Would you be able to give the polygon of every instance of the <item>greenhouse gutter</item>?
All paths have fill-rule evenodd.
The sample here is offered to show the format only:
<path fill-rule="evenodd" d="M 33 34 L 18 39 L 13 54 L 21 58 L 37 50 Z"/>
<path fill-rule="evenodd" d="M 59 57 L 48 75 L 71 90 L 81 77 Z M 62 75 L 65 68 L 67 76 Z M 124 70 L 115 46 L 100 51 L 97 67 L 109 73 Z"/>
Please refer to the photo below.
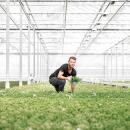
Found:
<path fill-rule="evenodd" d="M 117 87 L 130 88 L 130 84 L 124 83 L 117 83 L 105 82 L 100 82 L 105 85 L 109 85 Z"/>
<path fill-rule="evenodd" d="M 111 81 L 109 82 L 103 81 L 99 82 L 95 82 L 83 81 L 85 82 L 93 84 L 98 84 L 109 85 L 115 87 L 129 88 L 130 88 L 130 84 L 124 83 L 116 83 L 118 82 L 112 83 Z"/>
<path fill-rule="evenodd" d="M 47 53 L 49 54 L 41 53 L 35 53 L 35 55 L 70 55 L 68 56 L 73 55 L 75 55 L 75 53 Z M 107 54 L 101 53 L 79 53 L 79 55 L 102 55 L 100 56 L 106 55 L 110 55 L 112 54 L 111 53 Z M 8 54 L 13 55 L 18 55 L 21 53 L 15 52 L 11 52 Z M 116 53 L 118 54 L 114 53 L 111 55 L 117 55 L 122 55 L 122 53 Z M 7 53 L 3 52 L 0 52 L 0 55 L 4 55 Z M 28 55 L 28 53 L 22 53 L 22 55 Z M 130 53 L 124 53 L 124 55 L 130 55 Z M 30 55 L 33 55 L 33 53 L 30 53 Z"/>
<path fill-rule="evenodd" d="M 41 28 L 39 29 L 34 29 L 37 31 L 45 31 L 43 30 L 52 31 L 63 31 L 64 29 L 60 28 Z M 92 31 L 92 29 L 88 29 L 86 28 L 87 29 L 83 28 L 85 29 L 77 28 L 71 28 L 73 29 L 69 28 L 66 28 L 65 30 L 68 31 Z M 102 29 L 102 31 L 130 31 L 130 29 Z M 14 28 L 10 28 L 10 30 L 18 30 L 20 29 Z M 6 28 L 0 28 L 0 30 L 6 30 Z M 25 28 L 21 30 L 26 30 L 26 31 L 29 29 Z M 32 27 L 30 30 L 34 31 L 33 30 Z M 101 30 L 100 28 L 98 31 L 97 29 L 97 32 Z"/>
<path fill-rule="evenodd" d="M 60 2 L 61 3 L 66 1 L 64 0 L 24 0 L 21 2 L 27 2 L 25 1 L 30 2 Z M 75 2 L 73 3 L 78 2 L 103 2 L 106 0 L 69 0 L 67 1 L 72 3 Z M 116 0 L 115 2 L 125 2 L 122 0 L 117 0 L 119 1 Z M 12 2 L 18 1 L 16 0 L 9 0 Z M 4 2 L 6 0 L 1 0 L 1 2 Z M 106 1 L 109 2 L 111 2 L 111 0 Z M 129 2 L 129 1 L 128 0 L 128 2 Z"/>

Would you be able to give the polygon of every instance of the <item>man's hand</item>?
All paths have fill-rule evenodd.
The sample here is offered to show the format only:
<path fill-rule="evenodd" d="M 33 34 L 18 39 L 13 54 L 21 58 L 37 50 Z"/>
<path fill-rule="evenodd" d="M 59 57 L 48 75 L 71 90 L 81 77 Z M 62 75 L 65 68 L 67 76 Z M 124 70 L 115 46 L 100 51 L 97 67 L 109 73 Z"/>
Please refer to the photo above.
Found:
<path fill-rule="evenodd" d="M 66 80 L 70 81 L 72 76 L 65 77 L 63 76 L 64 72 L 60 71 L 59 70 L 58 77 L 59 79 Z"/>
<path fill-rule="evenodd" d="M 67 79 L 69 82 L 71 80 L 72 76 L 68 76 Z"/>

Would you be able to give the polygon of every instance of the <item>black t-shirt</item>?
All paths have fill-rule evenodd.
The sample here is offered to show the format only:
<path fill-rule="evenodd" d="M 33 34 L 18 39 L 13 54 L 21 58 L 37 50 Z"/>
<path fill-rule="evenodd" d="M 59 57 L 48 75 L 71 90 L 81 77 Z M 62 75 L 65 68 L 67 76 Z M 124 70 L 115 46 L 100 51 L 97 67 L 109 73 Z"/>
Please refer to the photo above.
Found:
<path fill-rule="evenodd" d="M 63 76 L 65 77 L 72 76 L 76 76 L 76 72 L 77 73 L 75 69 L 73 68 L 70 74 L 68 71 L 68 64 L 64 64 L 59 68 L 55 71 L 55 72 L 50 75 L 50 78 L 55 77 L 57 77 L 59 72 L 60 71 L 64 72 Z"/>

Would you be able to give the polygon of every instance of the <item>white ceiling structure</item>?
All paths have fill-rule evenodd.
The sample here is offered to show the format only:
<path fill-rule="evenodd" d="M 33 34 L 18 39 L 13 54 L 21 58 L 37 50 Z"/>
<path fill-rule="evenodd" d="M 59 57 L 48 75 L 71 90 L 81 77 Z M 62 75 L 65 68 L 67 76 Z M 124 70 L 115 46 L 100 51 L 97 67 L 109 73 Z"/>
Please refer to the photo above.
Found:
<path fill-rule="evenodd" d="M 29 16 L 31 23 L 35 28 L 36 31 L 40 36 L 43 40 L 47 50 L 50 53 L 73 53 L 78 54 L 82 53 L 87 54 L 92 53 L 99 54 L 103 53 L 108 49 L 118 43 L 125 38 L 128 38 L 127 43 L 128 43 L 125 47 L 125 52 L 129 54 L 130 42 L 130 37 L 129 39 L 130 31 L 130 0 L 10 0 L 10 15 L 17 25 L 19 26 L 20 22 L 20 10 L 21 6 L 24 10 L 22 13 L 23 19 L 22 27 L 26 35 L 28 28 L 28 23 L 27 16 Z M 0 30 L 1 34 L 0 43 L 1 41 L 0 49 L 2 49 L 2 37 L 4 40 L 5 35 L 1 32 L 6 29 L 6 20 L 5 13 L 2 8 L 7 6 L 5 0 L 1 0 L 0 5 Z M 17 26 L 10 20 L 10 30 L 18 31 Z M 17 41 L 15 34 L 13 40 Z M 17 45 L 14 46 L 17 48 Z"/>

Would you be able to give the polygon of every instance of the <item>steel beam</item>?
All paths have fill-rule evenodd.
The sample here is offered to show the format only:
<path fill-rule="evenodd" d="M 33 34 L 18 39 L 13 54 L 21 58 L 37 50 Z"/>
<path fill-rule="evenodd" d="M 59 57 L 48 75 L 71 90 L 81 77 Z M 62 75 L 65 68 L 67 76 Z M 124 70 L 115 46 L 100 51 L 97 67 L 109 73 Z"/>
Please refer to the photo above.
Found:
<path fill-rule="evenodd" d="M 76 51 L 76 55 L 77 55 L 79 50 L 80 50 L 81 47 L 84 42 L 85 39 L 89 33 L 92 33 L 90 32 L 86 32 L 81 42 L 80 43 L 80 44 Z M 91 27 L 92 29 L 92 27 L 99 15 L 99 13 L 97 13 L 92 22 L 90 26 L 89 27 L 90 31 L 92 31 Z M 105 0 L 101 6 L 100 7 L 98 12 L 101 12 L 107 0 Z"/>
<path fill-rule="evenodd" d="M 112 48 L 111 50 L 111 58 L 110 56 L 111 60 L 111 71 L 110 74 L 111 72 L 110 77 L 111 75 L 110 79 L 111 77 L 111 81 L 112 83 L 113 73 L 113 59 Z"/>
<path fill-rule="evenodd" d="M 35 28 L 33 31 L 33 43 L 34 41 L 33 45 L 34 43 L 33 50 L 33 76 L 35 81 L 35 75 L 36 77 L 35 72 L 36 70 L 34 69 L 36 68 L 35 65 L 36 60 L 35 59 L 36 51 L 36 47 L 35 34 Z"/>
<path fill-rule="evenodd" d="M 31 3 L 38 2 L 43 2 L 41 3 L 46 2 L 56 2 L 60 3 L 58 2 L 62 3 L 66 1 L 64 0 L 23 0 L 23 2 L 33 2 Z M 82 3 L 87 2 L 97 2 L 95 3 L 99 2 L 103 2 L 106 0 L 68 0 L 68 2 L 75 3 L 80 2 L 84 2 Z M 124 2 L 124 0 L 115 0 L 115 2 Z M 17 2 L 17 0 L 9 0 L 12 2 Z M 1 2 L 5 2 L 5 0 L 1 0 Z M 107 0 L 107 2 L 111 2 L 111 0 Z M 128 2 L 130 2 L 129 0 Z"/>
<path fill-rule="evenodd" d="M 80 53 L 78 54 L 82 56 L 87 55 L 111 55 L 111 54 L 111 53 L 105 54 L 106 53 Z M 75 55 L 75 53 L 62 53 L 64 54 L 60 53 L 48 53 L 48 55 Z M 18 55 L 21 53 L 17 53 L 15 52 L 13 53 L 14 52 L 8 54 L 13 55 Z M 39 53 L 35 53 L 35 55 L 43 55 L 46 53 L 41 53 L 37 52 Z M 29 53 L 24 52 L 23 51 L 22 55 L 28 55 Z M 2 52 L 4 53 L 0 52 L 0 55 L 4 55 L 7 53 Z M 118 53 L 117 52 L 117 56 L 118 55 L 120 55 L 121 57 L 122 53 Z M 124 55 L 130 55 L 130 53 L 124 53 Z M 31 54 L 29 55 L 34 55 L 34 53 L 30 53 Z M 113 53 L 112 54 L 113 55 L 115 55 L 116 55 L 116 54 L 116 53 Z"/>
<path fill-rule="evenodd" d="M 117 10 L 113 16 L 111 17 L 103 27 L 104 30 L 108 25 L 109 23 L 116 15 L 125 4 L 127 1 L 127 0 L 122 3 L 124 4 L 121 4 L 121 5 Z M 95 38 L 92 39 L 91 42 L 88 43 L 87 48 L 87 49 L 91 46 L 89 45 L 93 45 L 92 44 L 102 32 L 102 28 L 97 34 L 95 37 Z M 77 52 L 76 51 L 76 53 L 77 53 Z"/>
<path fill-rule="evenodd" d="M 31 15 L 31 11 L 28 4 L 26 0 L 25 1 L 25 3 L 29 11 L 29 15 L 30 13 L 29 17 L 28 14 L 25 9 L 22 2 L 19 0 L 18 0 L 20 5 L 21 5 L 21 7 L 23 10 L 27 18 L 30 23 L 30 26 L 31 24 L 34 29 L 35 27 L 35 30 L 39 28 L 38 27 L 34 18 L 32 14 Z M 36 33 L 38 38 L 41 44 L 42 44 L 41 39 L 39 37 L 37 31 Z M 31 16 L 35 24 L 33 25 L 31 22 L 31 20 L 30 18 Z M 47 52 L 46 48 L 43 46 L 46 51 Z"/>
<path fill-rule="evenodd" d="M 18 23 L 17 25 L 16 23 L 12 17 L 11 18 L 11 13 L 9 16 L 10 19 L 14 24 L 17 28 L 14 29 L 19 30 L 20 30 Z M 7 9 L 5 9 L 0 3 L 0 6 L 2 9 L 6 14 L 7 16 Z M 0 30 L 6 30 L 6 28 L 0 28 Z M 23 34 L 27 40 L 27 36 L 23 33 Z M 11 27 L 10 30 L 12 30 Z"/>
<path fill-rule="evenodd" d="M 10 15 L 9 10 L 9 6 L 10 0 L 6 0 L 6 7 L 7 11 L 6 18 L 6 79 L 5 88 L 10 88 L 9 75 L 9 68 L 10 64 L 9 59 L 10 61 L 9 57 L 10 59 L 9 52 L 9 45 L 10 31 L 9 24 L 10 20 L 9 15 Z"/>
<path fill-rule="evenodd" d="M 39 31 L 62 31 L 65 29 L 61 28 L 37 28 L 34 30 Z M 92 31 L 92 29 L 86 28 L 66 28 L 65 31 Z M 105 31 L 130 31 L 129 27 L 128 29 L 117 29 L 119 28 L 114 29 L 110 28 L 111 29 L 99 29 L 95 32 L 98 32 L 102 30 L 102 32 Z M 10 28 L 10 30 L 14 30 L 15 31 L 20 30 L 16 28 Z M 6 30 L 6 28 L 0 28 L 0 30 Z M 29 29 L 26 28 L 21 29 L 26 31 Z M 33 31 L 33 29 L 30 29 L 30 31 Z"/>
<path fill-rule="evenodd" d="M 47 69 L 46 67 L 47 71 L 46 70 L 47 74 L 46 72 L 47 76 L 46 76 L 48 79 L 49 75 L 49 54 L 46 54 L 46 63 L 47 61 L 46 65 Z M 62 52 L 62 54 L 63 54 L 63 53 Z"/>
<path fill-rule="evenodd" d="M 62 54 L 64 51 L 64 44 L 66 31 L 66 27 L 67 15 L 68 1 L 69 0 L 65 0 L 65 2 L 64 9 L 65 7 L 64 15 L 63 28 L 63 32 L 62 36 L 63 34 L 62 39 Z"/>
<path fill-rule="evenodd" d="M 19 86 L 22 86 L 22 10 L 20 6 L 20 33 L 19 31 L 20 35 L 20 41 L 19 48 L 20 52 L 19 59 L 19 77 L 20 75 L 19 79 L 20 78 L 19 82 Z"/>
<path fill-rule="evenodd" d="M 106 59 L 106 55 L 103 55 L 103 64 L 104 62 L 103 69 L 103 76 L 105 78 L 103 78 L 105 82 L 106 78 L 106 66 L 105 61 Z"/>
<path fill-rule="evenodd" d="M 122 43 L 122 78 L 123 82 L 125 78 L 124 75 L 125 77 L 124 73 L 124 69 L 125 71 L 124 66 L 125 62 L 124 57 L 124 43 Z"/>
<path fill-rule="evenodd" d="M 116 62 L 115 60 L 116 64 L 116 69 L 115 67 L 116 71 L 116 82 L 118 79 L 118 57 L 117 53 L 118 49 L 117 51 L 118 47 L 116 46 L 115 50 L 116 48 L 115 52 L 116 50 Z"/>
<path fill-rule="evenodd" d="M 113 48 L 119 44 L 123 42 L 128 38 L 130 38 L 130 36 L 128 36 L 126 37 L 112 46 L 106 50 L 105 51 L 105 52 Z"/>
<path fill-rule="evenodd" d="M 34 15 L 32 14 L 37 15 L 47 14 L 56 15 L 54 14 L 59 15 L 61 14 L 62 15 L 65 13 L 63 12 L 31 12 L 30 15 Z M 82 12 L 72 13 L 74 12 L 71 13 L 67 12 L 67 14 L 71 14 L 74 15 L 72 14 L 76 15 L 77 13 L 77 15 L 84 14 L 84 15 L 91 14 L 97 14 L 97 13 L 98 12 Z M 129 16 L 130 13 L 128 12 L 119 12 L 121 13 L 117 13 L 121 15 L 128 14 Z M 20 13 L 16 13 L 12 12 L 14 13 L 10 13 L 16 15 L 20 15 Z M 6 13 L 1 13 L 0 11 L 0 15 L 4 15 Z M 109 15 L 114 14 L 116 14 L 111 12 L 110 11 Z M 104 13 L 100 12 L 98 14 L 102 14 Z M 41 5 L 35 5 L 38 6 L 43 6 Z M 22 14 L 24 14 L 23 12 Z M 129 20 L 128 19 L 128 21 L 129 21 Z"/>
<path fill-rule="evenodd" d="M 30 79 L 30 75 L 31 77 L 30 72 L 30 21 L 28 19 L 28 84 L 29 86 L 31 84 Z"/>
<path fill-rule="evenodd" d="M 39 66 L 40 64 L 39 71 L 40 69 L 39 75 L 40 83 L 41 81 L 42 69 L 42 57 L 41 53 L 42 49 L 41 51 L 42 48 L 40 43 L 39 49 L 40 53 L 39 51 L 40 55 L 39 54 L 40 58 L 39 56 L 40 61 Z"/>
<path fill-rule="evenodd" d="M 37 55 L 36 53 L 37 57 L 37 84 L 39 80 L 39 43 L 37 43 Z"/>

